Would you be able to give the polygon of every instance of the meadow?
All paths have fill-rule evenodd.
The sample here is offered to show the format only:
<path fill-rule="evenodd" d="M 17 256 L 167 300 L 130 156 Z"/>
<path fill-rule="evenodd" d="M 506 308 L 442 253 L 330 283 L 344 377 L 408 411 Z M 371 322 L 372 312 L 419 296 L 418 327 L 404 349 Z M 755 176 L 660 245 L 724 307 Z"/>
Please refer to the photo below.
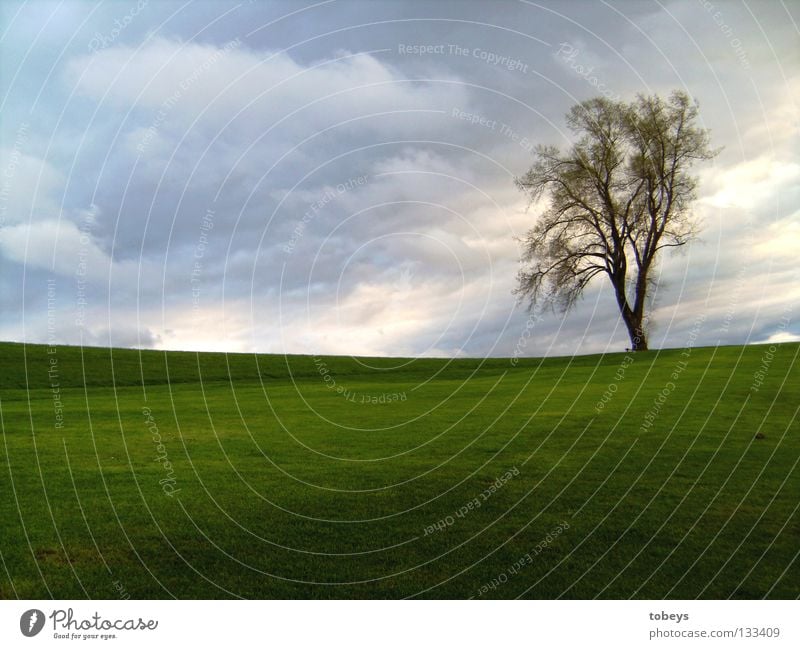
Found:
<path fill-rule="evenodd" d="M 797 598 L 800 594 L 800 421 L 800 344 L 685 349 L 542 359 L 402 359 L 167 352 L 2 343 L 0 355 L 0 598 L 581 598 Z"/>

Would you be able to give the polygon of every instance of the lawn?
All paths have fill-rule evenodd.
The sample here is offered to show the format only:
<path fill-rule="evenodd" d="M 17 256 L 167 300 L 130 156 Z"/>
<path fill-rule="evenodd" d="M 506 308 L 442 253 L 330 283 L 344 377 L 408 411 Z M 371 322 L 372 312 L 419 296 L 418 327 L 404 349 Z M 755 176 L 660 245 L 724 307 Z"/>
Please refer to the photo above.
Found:
<path fill-rule="evenodd" d="M 410 359 L 211 354 L 27 345 L 0 343 L 0 598 L 602 598 L 795 598 L 800 596 L 800 421 L 800 344 L 760 345 L 542 359 Z"/>

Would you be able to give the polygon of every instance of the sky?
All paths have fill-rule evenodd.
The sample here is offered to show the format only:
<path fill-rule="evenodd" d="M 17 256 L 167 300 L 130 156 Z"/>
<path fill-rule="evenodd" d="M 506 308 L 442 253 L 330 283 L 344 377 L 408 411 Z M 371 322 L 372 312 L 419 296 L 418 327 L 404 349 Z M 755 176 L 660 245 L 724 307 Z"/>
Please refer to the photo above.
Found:
<path fill-rule="evenodd" d="M 798 253 L 800 241 L 800 5 L 788 1 L 591 2 L 338 0 L 318 2 L 31 1 L 0 2 L 0 340 L 187 350 L 387 356 L 546 356 L 621 351 L 630 344 L 607 279 L 598 277 L 572 312 L 531 311 L 512 294 L 520 261 L 519 241 L 538 214 L 513 184 L 532 165 L 534 144 L 570 145 L 564 115 L 573 104 L 595 96 L 631 101 L 638 95 L 684 90 L 700 103 L 700 121 L 722 153 L 693 169 L 700 181 L 695 211 L 703 226 L 698 240 L 660 259 L 650 321 L 650 348 L 800 341 Z"/>

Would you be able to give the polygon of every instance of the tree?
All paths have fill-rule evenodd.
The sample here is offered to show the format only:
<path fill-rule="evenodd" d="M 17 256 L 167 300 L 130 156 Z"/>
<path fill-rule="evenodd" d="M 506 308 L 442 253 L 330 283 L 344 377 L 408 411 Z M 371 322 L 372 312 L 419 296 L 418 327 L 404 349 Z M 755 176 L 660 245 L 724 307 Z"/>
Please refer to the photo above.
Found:
<path fill-rule="evenodd" d="M 528 299 L 530 308 L 541 303 L 568 312 L 594 277 L 605 274 L 609 278 L 634 351 L 647 350 L 646 307 L 654 282 L 652 275 L 658 254 L 665 248 L 682 246 L 696 236 L 699 226 L 690 209 L 695 196 L 696 180 L 688 171 L 695 161 L 711 159 L 719 152 L 710 149 L 708 131 L 697 126 L 698 107 L 685 92 L 675 91 L 665 100 L 657 96 L 642 96 L 630 103 L 616 102 L 599 96 L 574 106 L 567 115 L 567 124 L 578 140 L 564 155 L 556 146 L 536 146 L 534 164 L 515 184 L 530 197 L 529 207 L 543 197 L 550 200 L 534 225 L 521 240 L 523 251 L 516 292 L 521 300 Z"/>

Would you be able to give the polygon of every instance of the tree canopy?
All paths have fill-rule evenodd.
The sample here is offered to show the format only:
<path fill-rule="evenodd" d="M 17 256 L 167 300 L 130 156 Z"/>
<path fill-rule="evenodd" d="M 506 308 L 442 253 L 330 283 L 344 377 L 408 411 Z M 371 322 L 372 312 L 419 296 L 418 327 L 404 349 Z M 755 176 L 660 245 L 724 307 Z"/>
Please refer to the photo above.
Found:
<path fill-rule="evenodd" d="M 698 107 L 685 92 L 675 91 L 667 98 L 640 95 L 630 104 L 597 97 L 575 105 L 567 115 L 567 124 L 577 139 L 564 154 L 555 146 L 539 146 L 534 149 L 535 162 L 525 175 L 515 180 L 518 187 L 529 196 L 532 204 L 546 198 L 547 206 L 521 241 L 523 249 L 516 293 L 532 306 L 543 303 L 568 312 L 594 277 L 605 274 L 610 280 L 634 350 L 647 350 L 646 307 L 653 283 L 652 272 L 659 252 L 666 248 L 683 246 L 698 234 L 699 225 L 691 210 L 698 182 L 689 172 L 694 162 L 710 159 L 719 152 L 711 149 L 708 130 L 697 125 Z"/>

